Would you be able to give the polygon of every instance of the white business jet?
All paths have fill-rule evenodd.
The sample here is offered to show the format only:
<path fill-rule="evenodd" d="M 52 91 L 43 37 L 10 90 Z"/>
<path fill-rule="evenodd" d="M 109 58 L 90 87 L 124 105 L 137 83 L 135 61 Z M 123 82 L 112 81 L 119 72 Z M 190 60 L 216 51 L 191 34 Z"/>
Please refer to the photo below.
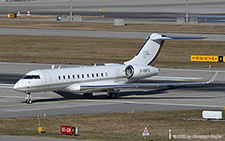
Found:
<path fill-rule="evenodd" d="M 53 69 L 35 70 L 31 71 L 24 75 L 14 86 L 14 90 L 27 93 L 26 103 L 32 103 L 31 94 L 32 92 L 61 91 L 75 93 L 82 93 L 85 98 L 90 98 L 93 96 L 93 92 L 107 92 L 107 96 L 110 98 L 116 98 L 118 92 L 120 88 L 141 87 L 160 86 L 183 85 L 192 85 L 207 84 L 213 82 L 216 77 L 217 73 L 214 74 L 208 81 L 204 82 L 187 82 L 179 83 L 181 82 L 173 83 L 150 83 L 144 84 L 136 83 L 138 84 L 130 83 L 140 79 L 147 78 L 157 75 L 159 73 L 159 69 L 153 66 L 161 47 L 165 40 L 183 40 L 200 39 L 204 39 L 201 37 L 169 37 L 161 35 L 157 33 L 153 33 L 146 41 L 143 46 L 139 51 L 134 58 L 122 64 L 109 63 L 97 66 L 88 66 L 69 68 L 57 68 L 59 69 L 51 68 Z"/>

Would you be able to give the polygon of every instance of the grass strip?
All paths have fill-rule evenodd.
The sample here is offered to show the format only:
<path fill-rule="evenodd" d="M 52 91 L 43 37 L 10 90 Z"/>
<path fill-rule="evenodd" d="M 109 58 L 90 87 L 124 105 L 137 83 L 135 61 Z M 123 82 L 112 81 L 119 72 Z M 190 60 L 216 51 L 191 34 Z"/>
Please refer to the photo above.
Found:
<path fill-rule="evenodd" d="M 5 62 L 20 62 L 43 63 L 49 63 L 56 64 L 60 63 L 67 64 L 80 64 L 89 65 L 107 63 L 122 63 L 133 58 L 138 51 L 144 43 L 146 39 L 129 39 L 111 38 L 81 37 L 47 36 L 7 35 L 0 35 L 0 61 Z M 225 42 L 207 41 L 167 41 L 162 48 L 155 66 L 159 67 L 174 68 L 207 68 L 210 64 L 213 68 L 218 67 L 225 67 L 225 63 L 217 63 L 195 62 L 190 62 L 190 55 L 210 55 L 223 56 L 225 46 Z"/>
<path fill-rule="evenodd" d="M 68 138 L 86 140 L 143 140 L 142 133 L 146 124 L 149 128 L 150 136 L 148 139 L 157 140 L 164 140 L 168 139 L 168 131 L 171 127 L 173 135 L 191 135 L 189 136 L 198 135 L 222 135 L 223 140 L 225 136 L 225 122 L 215 121 L 189 120 L 184 120 L 184 118 L 197 118 L 201 119 L 202 110 L 191 110 L 189 111 L 170 111 L 148 112 L 136 113 L 132 114 L 126 113 L 116 113 L 94 114 L 72 115 L 65 115 L 48 117 L 44 117 L 40 118 L 41 124 L 46 130 L 46 134 L 43 134 L 43 136 L 47 136 L 59 138 Z M 37 117 L 22 117 L 20 118 L 14 118 L 0 119 L 0 134 L 14 135 L 33 136 L 39 136 L 37 133 L 38 122 L 37 121 Z M 60 126 L 62 125 L 77 126 L 79 129 L 79 136 L 74 137 L 70 136 L 60 136 Z M 224 118 L 224 112 L 223 115 Z"/>

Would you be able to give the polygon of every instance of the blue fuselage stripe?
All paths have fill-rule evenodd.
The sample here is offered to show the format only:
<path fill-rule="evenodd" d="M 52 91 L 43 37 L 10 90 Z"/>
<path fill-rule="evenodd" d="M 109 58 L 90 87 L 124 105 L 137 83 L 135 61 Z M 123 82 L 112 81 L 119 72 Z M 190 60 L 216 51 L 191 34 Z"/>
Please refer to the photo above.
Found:
<path fill-rule="evenodd" d="M 141 51 L 149 40 L 150 38 L 150 36 L 149 36 L 144 44 L 141 49 L 140 49 L 136 55 L 137 57 Z"/>

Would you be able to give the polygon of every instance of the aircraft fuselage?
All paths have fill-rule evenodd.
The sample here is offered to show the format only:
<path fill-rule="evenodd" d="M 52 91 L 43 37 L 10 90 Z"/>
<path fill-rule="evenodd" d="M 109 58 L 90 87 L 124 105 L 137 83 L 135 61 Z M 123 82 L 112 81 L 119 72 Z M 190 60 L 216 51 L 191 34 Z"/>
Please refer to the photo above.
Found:
<path fill-rule="evenodd" d="M 86 66 L 70 68 L 50 69 L 36 70 L 29 72 L 22 77 L 14 86 L 15 90 L 27 93 L 35 92 L 52 91 L 61 91 L 78 92 L 82 92 L 80 85 L 84 86 L 95 85 L 116 85 L 125 84 L 131 81 L 146 77 L 157 75 L 159 70 L 155 67 L 146 65 L 141 66 L 137 65 L 132 66 L 132 69 L 130 73 L 134 73 L 129 77 L 125 70 L 126 70 L 127 66 L 122 64 L 105 64 L 98 66 Z"/>

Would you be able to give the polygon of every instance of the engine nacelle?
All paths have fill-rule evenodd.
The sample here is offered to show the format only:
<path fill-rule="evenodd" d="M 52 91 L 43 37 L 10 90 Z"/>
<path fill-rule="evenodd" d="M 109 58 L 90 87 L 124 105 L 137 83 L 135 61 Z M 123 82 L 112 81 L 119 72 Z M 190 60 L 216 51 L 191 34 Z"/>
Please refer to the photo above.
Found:
<path fill-rule="evenodd" d="M 80 85 L 76 84 L 73 84 L 65 88 L 66 91 L 73 92 L 79 92 L 80 90 Z"/>
<path fill-rule="evenodd" d="M 132 80 L 136 80 L 138 79 L 150 77 L 158 74 L 159 73 L 159 69 L 155 67 L 146 65 L 128 65 L 125 69 L 125 73 L 128 79 Z"/>

